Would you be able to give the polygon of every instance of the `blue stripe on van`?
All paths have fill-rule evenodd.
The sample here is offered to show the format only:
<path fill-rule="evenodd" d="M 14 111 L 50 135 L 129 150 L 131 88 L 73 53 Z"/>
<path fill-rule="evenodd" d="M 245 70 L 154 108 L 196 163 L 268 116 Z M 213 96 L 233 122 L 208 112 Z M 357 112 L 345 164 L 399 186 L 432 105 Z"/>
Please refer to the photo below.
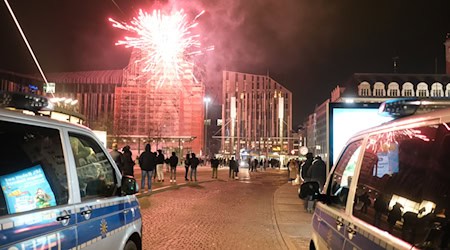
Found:
<path fill-rule="evenodd" d="M 3 230 L 0 231 L 0 246 L 4 246 L 11 243 L 20 242 L 41 235 L 47 234 L 75 226 L 75 217 L 72 213 L 68 225 L 64 226 L 56 220 L 56 217 L 50 217 L 47 219 L 45 219 L 47 214 L 60 213 L 54 210 L 48 210 L 46 211 L 38 211 L 39 215 L 43 215 L 40 221 L 35 223 L 29 223 L 28 221 L 18 226 L 14 224 L 27 218 L 27 215 L 18 215 L 16 220 L 15 217 L 5 221 L 9 222 L 3 222 L 2 226 Z M 12 227 L 5 229 L 8 223 L 11 223 Z"/>
<path fill-rule="evenodd" d="M 18 246 L 18 249 L 32 249 L 33 244 L 40 246 L 45 246 L 50 243 L 56 246 L 62 246 L 61 249 L 68 249 L 76 246 L 76 222 L 78 222 L 78 244 L 81 244 L 99 236 L 102 236 L 101 231 L 101 223 L 100 219 L 104 218 L 107 226 L 107 232 L 123 227 L 125 223 L 123 214 L 126 204 L 128 205 L 129 209 L 133 209 L 134 213 L 129 212 L 127 218 L 126 225 L 140 219 L 141 219 L 138 200 L 131 203 L 120 203 L 116 205 L 93 209 L 90 219 L 86 220 L 80 213 L 72 214 L 68 226 L 62 226 L 60 222 L 56 221 L 56 218 L 43 219 L 37 223 L 31 224 L 22 224 L 19 226 L 12 225 L 9 229 L 3 226 L 3 230 L 0 230 L 0 249 L 7 249 L 14 246 Z M 83 222 L 87 222 L 98 219 L 98 223 L 93 223 L 89 226 L 85 227 L 82 226 Z M 14 218 L 6 221 L 13 222 Z M 5 226 L 9 222 L 4 222 Z M 21 246 L 31 246 L 24 248 Z M 55 210 L 49 210 L 50 213 Z"/>
<path fill-rule="evenodd" d="M 63 230 L 30 239 L 13 244 L 9 245 L 2 245 L 0 248 L 1 250 L 12 249 L 70 249 L 75 247 L 76 245 L 75 230 L 75 226 L 70 228 L 64 228 Z"/>
<path fill-rule="evenodd" d="M 79 222 L 78 227 L 78 244 L 82 244 L 91 240 L 95 238 L 100 237 L 105 238 L 107 233 L 111 232 L 117 229 L 123 229 L 125 225 L 133 222 L 142 218 L 138 208 L 138 202 L 136 201 L 131 203 L 132 207 L 129 208 L 130 211 L 127 214 L 123 215 L 127 203 L 122 203 L 115 205 L 94 209 L 92 211 L 91 217 L 87 221 L 79 212 L 77 218 Z M 105 231 L 101 231 L 103 226 Z M 134 217 L 131 216 L 134 214 Z"/>

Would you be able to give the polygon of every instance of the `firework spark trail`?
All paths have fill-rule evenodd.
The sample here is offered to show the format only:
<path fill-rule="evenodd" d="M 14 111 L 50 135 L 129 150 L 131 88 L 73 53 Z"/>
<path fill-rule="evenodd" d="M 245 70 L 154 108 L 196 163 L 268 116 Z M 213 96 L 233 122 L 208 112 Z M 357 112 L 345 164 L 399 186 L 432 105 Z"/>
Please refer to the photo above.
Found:
<path fill-rule="evenodd" d="M 164 83 L 176 84 L 182 77 L 188 69 L 193 67 L 192 56 L 201 54 L 199 38 L 199 34 L 193 34 L 192 29 L 199 25 L 196 21 L 205 11 L 200 12 L 192 21 L 188 23 L 186 15 L 183 10 L 178 11 L 171 15 L 161 14 L 161 10 L 154 10 L 152 15 L 140 9 L 138 16 L 133 18 L 130 24 L 119 22 L 109 18 L 109 21 L 113 23 L 113 27 L 131 32 L 135 36 L 126 36 L 123 40 L 119 40 L 115 45 L 122 45 L 128 48 L 132 47 L 140 50 L 142 57 L 135 63 L 143 63 L 142 72 L 153 74 L 149 79 L 155 76 L 159 78 L 157 81 L 157 87 L 161 87 Z"/>

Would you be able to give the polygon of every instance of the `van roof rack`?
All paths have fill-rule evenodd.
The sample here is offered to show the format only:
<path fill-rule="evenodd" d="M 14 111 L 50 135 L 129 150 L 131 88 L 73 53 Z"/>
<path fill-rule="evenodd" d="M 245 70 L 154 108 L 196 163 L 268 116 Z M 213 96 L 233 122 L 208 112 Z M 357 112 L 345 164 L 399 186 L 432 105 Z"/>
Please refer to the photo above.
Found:
<path fill-rule="evenodd" d="M 379 114 L 386 116 L 390 116 L 396 118 L 408 116 L 416 114 L 424 113 L 439 109 L 448 108 L 450 107 L 450 98 L 427 98 L 423 99 L 417 98 L 400 98 L 398 99 L 388 100 L 382 103 L 379 108 Z"/>

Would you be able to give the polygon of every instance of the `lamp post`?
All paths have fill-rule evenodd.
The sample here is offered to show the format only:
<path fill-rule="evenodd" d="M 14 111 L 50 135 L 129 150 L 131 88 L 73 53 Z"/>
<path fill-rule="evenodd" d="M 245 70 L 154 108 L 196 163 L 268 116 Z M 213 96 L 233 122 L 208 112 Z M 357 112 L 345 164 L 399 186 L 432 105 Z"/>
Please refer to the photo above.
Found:
<path fill-rule="evenodd" d="M 205 157 L 207 154 L 207 144 L 208 138 L 207 134 L 208 118 L 208 108 L 210 101 L 211 103 L 211 98 L 209 97 L 204 97 L 203 102 L 204 100 L 205 106 L 205 112 L 204 129 L 204 151 Z"/>

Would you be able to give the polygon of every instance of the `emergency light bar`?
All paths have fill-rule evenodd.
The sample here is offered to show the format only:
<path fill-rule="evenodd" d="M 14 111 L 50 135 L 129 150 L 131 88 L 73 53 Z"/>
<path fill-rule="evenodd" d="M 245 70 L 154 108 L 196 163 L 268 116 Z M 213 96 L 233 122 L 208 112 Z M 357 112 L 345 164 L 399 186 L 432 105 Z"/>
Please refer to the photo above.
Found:
<path fill-rule="evenodd" d="M 18 109 L 31 111 L 37 113 L 35 112 L 46 110 L 52 110 L 52 105 L 46 97 L 34 94 L 29 93 L 15 92 L 8 92 L 0 91 L 0 107 Z"/>
<path fill-rule="evenodd" d="M 440 99 L 442 98 L 434 99 L 430 99 L 408 98 L 403 98 L 401 99 L 389 100 L 382 103 L 379 108 L 379 114 L 386 116 L 390 116 L 396 118 L 404 117 L 415 114 L 424 113 L 439 109 L 447 108 L 450 107 L 450 99 Z"/>

